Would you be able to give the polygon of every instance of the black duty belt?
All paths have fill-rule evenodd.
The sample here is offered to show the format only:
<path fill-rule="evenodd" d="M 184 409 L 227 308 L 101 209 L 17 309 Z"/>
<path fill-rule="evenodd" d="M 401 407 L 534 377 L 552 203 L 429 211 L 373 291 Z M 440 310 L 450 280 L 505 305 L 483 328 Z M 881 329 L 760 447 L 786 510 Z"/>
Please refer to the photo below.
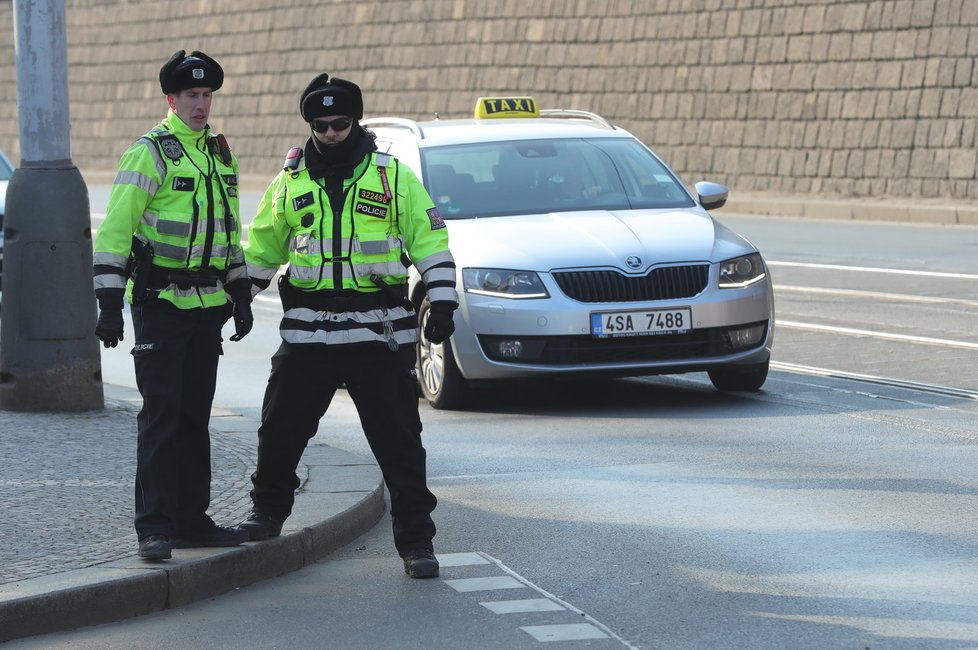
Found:
<path fill-rule="evenodd" d="M 161 290 L 174 283 L 180 290 L 187 290 L 193 287 L 213 287 L 226 281 L 228 271 L 212 269 L 197 271 L 173 269 L 166 269 L 159 267 L 153 267 L 150 279 L 150 290 Z"/>
<path fill-rule="evenodd" d="M 349 312 L 368 311 L 372 309 L 396 307 L 398 303 L 389 296 L 381 292 L 351 292 L 337 293 L 321 291 L 306 292 L 293 289 L 286 289 L 290 303 L 286 308 L 307 308 L 317 311 L 340 312 Z M 406 287 L 396 290 L 406 296 Z"/>

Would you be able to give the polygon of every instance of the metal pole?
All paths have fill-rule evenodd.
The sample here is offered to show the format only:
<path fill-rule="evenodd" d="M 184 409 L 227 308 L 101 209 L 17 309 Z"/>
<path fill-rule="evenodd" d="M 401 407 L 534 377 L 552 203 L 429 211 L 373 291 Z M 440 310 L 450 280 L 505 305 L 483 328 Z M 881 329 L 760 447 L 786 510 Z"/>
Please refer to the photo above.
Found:
<path fill-rule="evenodd" d="M 0 310 L 0 409 L 15 411 L 78 411 L 104 408 L 98 343 L 94 335 L 96 314 L 92 274 L 92 245 L 88 190 L 70 155 L 65 9 L 63 0 L 16 0 L 13 11 L 21 152 L 21 163 L 9 183 L 6 202 L 4 272 Z"/>

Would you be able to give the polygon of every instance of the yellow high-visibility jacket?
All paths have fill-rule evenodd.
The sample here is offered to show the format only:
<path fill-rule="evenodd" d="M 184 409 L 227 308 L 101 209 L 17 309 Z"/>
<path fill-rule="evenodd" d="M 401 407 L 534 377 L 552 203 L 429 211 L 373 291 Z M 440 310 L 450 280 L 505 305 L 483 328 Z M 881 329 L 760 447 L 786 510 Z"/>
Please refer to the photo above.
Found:
<path fill-rule="evenodd" d="M 132 281 L 127 282 L 126 268 L 134 238 L 153 247 L 156 276 L 166 278 L 168 272 L 190 273 L 203 272 L 221 277 L 214 285 L 182 287 L 173 282 L 160 286 L 159 297 L 182 309 L 222 306 L 228 301 L 225 291 L 247 295 L 250 289 L 241 243 L 241 226 L 238 209 L 238 162 L 228 148 L 222 155 L 218 136 L 210 134 L 209 128 L 195 133 L 171 110 L 163 121 L 133 144 L 121 157 L 118 172 L 111 191 L 105 219 L 94 241 L 95 287 L 101 308 L 121 308 L 123 292 L 131 300 Z"/>
<path fill-rule="evenodd" d="M 418 269 L 425 283 L 429 300 L 454 309 L 457 305 L 455 266 L 449 247 L 447 230 L 431 198 L 412 170 L 387 154 L 372 152 L 355 167 L 352 177 L 343 180 L 344 200 L 342 213 L 334 215 L 322 179 L 312 179 L 307 169 L 283 170 L 271 182 L 251 223 L 245 253 L 249 275 L 257 287 L 265 288 L 281 265 L 288 264 L 288 283 L 304 295 L 375 294 L 382 292 L 371 276 L 378 276 L 382 282 L 399 290 L 408 280 L 405 257 Z M 409 345 L 417 340 L 417 316 L 412 308 L 388 305 L 382 308 L 348 309 L 321 318 L 322 311 L 308 308 L 288 309 L 279 330 L 285 342 L 339 344 L 375 341 Z"/>

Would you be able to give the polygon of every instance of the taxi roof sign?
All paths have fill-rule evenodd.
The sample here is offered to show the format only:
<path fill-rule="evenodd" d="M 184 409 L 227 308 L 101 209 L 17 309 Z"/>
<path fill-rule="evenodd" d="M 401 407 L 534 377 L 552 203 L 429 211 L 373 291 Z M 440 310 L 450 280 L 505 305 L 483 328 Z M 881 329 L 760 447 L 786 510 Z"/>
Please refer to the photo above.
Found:
<path fill-rule="evenodd" d="M 480 97 L 477 101 L 474 113 L 475 119 L 502 118 L 528 118 L 540 116 L 540 111 L 534 98 L 527 96 L 521 97 Z"/>

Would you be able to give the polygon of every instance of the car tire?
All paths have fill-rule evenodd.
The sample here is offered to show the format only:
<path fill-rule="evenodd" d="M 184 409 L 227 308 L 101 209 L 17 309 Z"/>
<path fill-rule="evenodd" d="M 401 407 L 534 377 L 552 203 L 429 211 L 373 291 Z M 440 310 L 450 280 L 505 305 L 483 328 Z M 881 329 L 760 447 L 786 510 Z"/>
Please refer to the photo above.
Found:
<path fill-rule="evenodd" d="M 468 394 L 468 386 L 455 361 L 450 338 L 439 345 L 425 339 L 424 328 L 430 309 L 430 303 L 426 297 L 419 307 L 419 318 L 420 328 L 418 340 L 418 376 L 421 393 L 431 406 L 437 409 L 454 409 L 463 406 Z"/>
<path fill-rule="evenodd" d="M 708 371 L 709 377 L 715 388 L 721 391 L 736 391 L 755 392 L 759 390 L 765 382 L 768 374 L 769 366 L 769 360 L 762 363 L 737 366 L 729 366 L 718 368 Z"/>

